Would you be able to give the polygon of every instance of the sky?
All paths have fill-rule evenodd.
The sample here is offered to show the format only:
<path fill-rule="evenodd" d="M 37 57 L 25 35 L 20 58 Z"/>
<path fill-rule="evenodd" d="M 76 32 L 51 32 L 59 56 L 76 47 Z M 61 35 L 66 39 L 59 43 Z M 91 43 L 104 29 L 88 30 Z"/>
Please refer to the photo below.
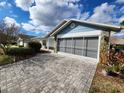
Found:
<path fill-rule="evenodd" d="M 20 27 L 20 33 L 21 33 L 34 36 L 44 36 L 54 29 L 55 26 L 60 22 L 65 19 L 78 19 L 84 21 L 82 20 L 93 22 L 97 22 L 101 23 L 118 25 L 123 19 L 124 21 L 124 0 L 0 0 L 0 21 L 4 20 L 7 24 L 11 24 L 14 23 L 18 26 Z M 120 31 L 122 32 L 115 34 L 118 36 L 124 37 L 124 31 Z"/>

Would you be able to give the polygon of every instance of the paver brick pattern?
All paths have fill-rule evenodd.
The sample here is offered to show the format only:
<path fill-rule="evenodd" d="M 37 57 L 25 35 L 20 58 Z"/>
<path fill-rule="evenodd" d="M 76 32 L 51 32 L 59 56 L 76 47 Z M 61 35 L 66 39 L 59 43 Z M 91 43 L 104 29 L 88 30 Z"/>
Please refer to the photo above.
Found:
<path fill-rule="evenodd" d="M 36 56 L 32 58 L 22 61 L 8 65 L 2 66 L 0 68 L 0 83 L 1 93 L 88 93 L 90 87 L 96 68 L 96 62 L 90 62 L 94 60 L 89 59 L 85 59 L 73 58 L 57 54 L 48 53 L 44 54 L 39 54 Z"/>

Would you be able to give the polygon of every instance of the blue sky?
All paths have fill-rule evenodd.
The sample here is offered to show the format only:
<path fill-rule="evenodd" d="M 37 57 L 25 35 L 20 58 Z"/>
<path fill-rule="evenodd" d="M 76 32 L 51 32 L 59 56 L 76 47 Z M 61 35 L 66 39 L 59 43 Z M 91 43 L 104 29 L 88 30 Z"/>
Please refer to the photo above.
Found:
<path fill-rule="evenodd" d="M 68 19 L 73 18 L 81 20 L 104 23 L 109 24 L 119 25 L 119 21 L 120 23 L 123 19 L 124 21 L 124 0 L 0 0 L 0 20 L 3 20 L 7 22 L 5 23 L 14 23 L 21 27 L 20 32 L 22 33 L 35 36 L 43 36 L 50 32 L 58 23 L 64 19 Z M 122 32 L 118 34 L 116 35 L 123 36 L 124 36 L 122 31 Z"/>

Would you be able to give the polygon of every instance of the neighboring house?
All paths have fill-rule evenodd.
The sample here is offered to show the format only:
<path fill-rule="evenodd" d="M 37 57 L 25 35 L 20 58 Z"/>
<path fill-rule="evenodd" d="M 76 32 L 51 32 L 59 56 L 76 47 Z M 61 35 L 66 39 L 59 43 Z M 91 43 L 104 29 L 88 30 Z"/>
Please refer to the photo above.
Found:
<path fill-rule="evenodd" d="M 28 47 L 28 43 L 32 37 L 33 39 L 34 37 L 35 36 L 31 36 L 23 34 L 19 34 L 18 37 L 19 37 L 17 41 L 17 45 L 21 46 Z"/>
<path fill-rule="evenodd" d="M 17 41 L 17 45 L 20 46 L 24 46 L 24 40 L 23 39 L 19 37 Z"/>
<path fill-rule="evenodd" d="M 116 45 L 124 45 L 124 39 L 120 38 L 111 38 L 110 40 L 111 44 Z"/>
<path fill-rule="evenodd" d="M 121 30 L 121 27 L 119 26 L 110 25 L 98 23 L 94 23 L 85 21 L 73 20 L 65 20 L 60 23 L 60 24 L 56 26 L 54 30 L 47 35 L 46 38 L 48 38 L 53 37 L 55 41 L 54 46 L 55 53 L 56 52 L 61 52 L 66 53 L 88 57 L 97 59 L 98 63 L 100 61 L 103 63 L 107 62 L 108 50 L 110 44 L 109 42 L 111 31 L 118 32 Z"/>
<path fill-rule="evenodd" d="M 41 43 L 42 47 L 42 49 L 54 49 L 54 42 L 55 44 L 54 39 L 53 37 L 48 38 L 44 37 L 35 37 L 30 39 L 33 41 L 36 41 Z"/>

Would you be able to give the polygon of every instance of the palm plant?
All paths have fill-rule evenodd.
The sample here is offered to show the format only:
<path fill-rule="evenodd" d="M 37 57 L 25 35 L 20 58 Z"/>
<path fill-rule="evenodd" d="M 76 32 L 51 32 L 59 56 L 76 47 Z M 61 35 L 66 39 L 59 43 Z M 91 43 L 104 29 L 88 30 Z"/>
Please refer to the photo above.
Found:
<path fill-rule="evenodd" d="M 5 55 L 7 50 L 6 47 L 2 44 L 0 44 L 0 47 L 4 52 Z"/>

